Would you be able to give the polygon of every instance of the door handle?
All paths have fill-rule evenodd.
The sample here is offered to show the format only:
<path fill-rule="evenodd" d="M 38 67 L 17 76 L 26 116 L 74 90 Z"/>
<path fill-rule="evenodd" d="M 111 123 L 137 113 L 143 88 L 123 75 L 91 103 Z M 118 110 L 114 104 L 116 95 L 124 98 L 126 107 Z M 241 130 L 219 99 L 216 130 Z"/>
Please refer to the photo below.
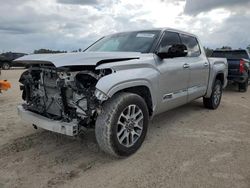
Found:
<path fill-rule="evenodd" d="M 209 65 L 209 63 L 205 62 L 204 65 L 206 67 L 210 66 Z"/>
<path fill-rule="evenodd" d="M 186 69 L 190 67 L 190 65 L 186 63 L 183 65 L 184 70 L 185 69 Z"/>

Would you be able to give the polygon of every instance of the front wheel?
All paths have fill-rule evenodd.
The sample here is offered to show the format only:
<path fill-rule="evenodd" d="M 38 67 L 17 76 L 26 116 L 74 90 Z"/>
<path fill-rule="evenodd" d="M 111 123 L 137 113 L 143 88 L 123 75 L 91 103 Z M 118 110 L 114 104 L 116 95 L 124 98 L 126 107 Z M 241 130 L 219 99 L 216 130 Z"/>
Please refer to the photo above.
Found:
<path fill-rule="evenodd" d="M 130 93 L 119 93 L 104 103 L 103 108 L 101 112 L 97 118 L 96 123 L 95 129 L 96 139 L 101 149 L 105 152 L 114 156 L 128 156 L 134 153 L 139 149 L 143 142 L 146 136 L 149 118 L 148 108 L 143 98 L 138 95 Z"/>
<path fill-rule="evenodd" d="M 211 98 L 206 98 L 204 97 L 203 99 L 203 103 L 206 108 L 211 109 L 217 109 L 220 104 L 222 95 L 222 91 L 223 87 L 221 82 L 220 80 L 216 80 L 213 87 L 212 93 L 210 97 Z"/>
<path fill-rule="evenodd" d="M 2 65 L 2 69 L 5 70 L 9 70 L 10 68 L 10 64 L 8 62 L 4 62 Z"/>

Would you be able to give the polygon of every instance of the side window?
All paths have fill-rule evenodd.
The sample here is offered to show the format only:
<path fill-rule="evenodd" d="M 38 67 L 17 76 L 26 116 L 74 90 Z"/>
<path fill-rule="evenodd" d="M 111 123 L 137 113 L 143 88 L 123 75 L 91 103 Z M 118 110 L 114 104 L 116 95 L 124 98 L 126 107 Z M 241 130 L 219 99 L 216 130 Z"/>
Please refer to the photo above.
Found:
<path fill-rule="evenodd" d="M 161 41 L 159 48 L 159 50 L 162 49 L 166 49 L 168 50 L 172 45 L 177 44 L 181 44 L 181 41 L 178 33 L 170 32 L 165 32 L 165 33 Z"/>
<path fill-rule="evenodd" d="M 10 53 L 6 53 L 6 58 L 11 59 L 12 58 L 12 54 Z"/>
<path fill-rule="evenodd" d="M 180 34 L 180 37 L 183 44 L 187 46 L 188 52 L 188 56 L 191 57 L 198 57 L 201 53 L 199 45 L 197 39 L 194 37 L 182 34 Z"/>

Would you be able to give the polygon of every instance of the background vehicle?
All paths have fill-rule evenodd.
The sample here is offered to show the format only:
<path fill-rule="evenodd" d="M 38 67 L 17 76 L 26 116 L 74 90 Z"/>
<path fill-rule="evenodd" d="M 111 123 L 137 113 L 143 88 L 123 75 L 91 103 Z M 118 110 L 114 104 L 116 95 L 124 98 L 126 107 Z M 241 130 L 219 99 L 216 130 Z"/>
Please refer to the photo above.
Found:
<path fill-rule="evenodd" d="M 248 87 L 249 80 L 250 76 L 250 57 L 247 50 L 217 50 L 212 53 L 212 57 L 219 57 L 226 58 L 228 62 L 228 80 L 232 82 L 238 83 L 239 91 L 247 91 Z"/>
<path fill-rule="evenodd" d="M 163 29 L 161 30 L 149 30 L 120 33 L 104 37 L 95 43 L 82 53 L 35 55 L 26 56 L 16 61 L 32 66 L 19 78 L 22 84 L 23 98 L 26 102 L 18 107 L 18 113 L 25 120 L 39 127 L 52 131 L 72 136 L 78 135 L 83 129 L 95 127 L 96 139 L 102 150 L 112 155 L 119 156 L 129 156 L 138 150 L 143 142 L 147 132 L 149 118 L 161 113 L 192 101 L 203 96 L 205 108 L 216 109 L 220 104 L 223 88 L 227 83 L 227 63 L 225 58 L 215 58 L 207 59 L 204 50 L 197 37 L 191 34 L 171 29 Z"/>
<path fill-rule="evenodd" d="M 24 67 L 24 65 L 20 63 L 13 62 L 13 60 L 14 60 L 21 57 L 28 54 L 23 53 L 17 53 L 8 52 L 0 54 L 0 66 L 3 70 L 7 70 L 11 68 L 12 67 Z"/>

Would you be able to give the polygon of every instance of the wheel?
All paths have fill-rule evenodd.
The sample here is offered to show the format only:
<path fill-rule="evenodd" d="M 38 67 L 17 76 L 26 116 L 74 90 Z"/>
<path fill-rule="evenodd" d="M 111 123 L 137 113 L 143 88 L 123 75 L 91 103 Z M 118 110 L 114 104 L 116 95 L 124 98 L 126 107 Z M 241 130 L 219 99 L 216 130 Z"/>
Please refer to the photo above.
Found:
<path fill-rule="evenodd" d="M 216 80 L 214 84 L 212 93 L 210 97 L 211 98 L 205 98 L 204 96 L 203 101 L 203 103 L 206 108 L 211 109 L 217 109 L 220 104 L 221 99 L 222 95 L 222 84 L 220 80 Z"/>
<path fill-rule="evenodd" d="M 248 79 L 243 83 L 239 83 L 238 88 L 239 86 L 239 91 L 242 92 L 240 91 L 245 92 L 246 92 L 248 88 Z"/>
<path fill-rule="evenodd" d="M 9 70 L 10 68 L 10 64 L 7 62 L 3 62 L 2 67 L 3 70 Z"/>
<path fill-rule="evenodd" d="M 146 136 L 149 118 L 148 108 L 143 98 L 138 95 L 130 93 L 119 93 L 104 103 L 103 107 L 100 113 L 97 118 L 95 128 L 96 139 L 101 149 L 105 152 L 114 156 L 119 157 L 123 157 L 128 156 L 134 153 L 139 149 L 143 142 Z"/>

